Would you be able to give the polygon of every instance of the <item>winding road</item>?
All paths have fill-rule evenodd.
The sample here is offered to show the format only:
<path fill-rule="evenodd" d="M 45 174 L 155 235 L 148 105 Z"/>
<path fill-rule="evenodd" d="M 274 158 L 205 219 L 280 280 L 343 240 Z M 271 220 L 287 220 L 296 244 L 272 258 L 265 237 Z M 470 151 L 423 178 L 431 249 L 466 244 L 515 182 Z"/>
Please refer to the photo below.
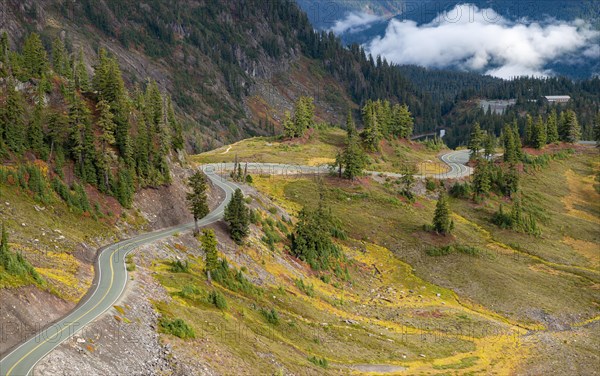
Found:
<path fill-rule="evenodd" d="M 258 175 L 262 174 L 275 175 L 320 174 L 328 174 L 332 171 L 329 165 L 311 166 L 277 163 L 269 163 L 250 162 L 242 164 L 243 168 L 247 168 L 248 173 Z M 414 176 L 423 178 L 427 176 L 437 179 L 457 179 L 470 176 L 473 172 L 473 168 L 466 165 L 470 158 L 469 150 L 460 150 L 456 151 L 452 151 L 442 155 L 440 158 L 442 162 L 450 167 L 449 171 L 439 174 L 419 175 Z M 223 163 L 215 163 L 203 165 L 209 166 L 222 173 L 234 170 L 234 162 L 225 162 Z M 399 178 L 403 176 L 402 174 L 393 172 L 365 171 L 365 174 L 373 176 L 382 174 L 391 177 Z"/>
<path fill-rule="evenodd" d="M 125 257 L 137 247 L 168 237 L 176 233 L 192 229 L 194 226 L 193 222 L 145 234 L 107 246 L 100 250 L 96 264 L 96 278 L 88 294 L 77 307 L 66 316 L 26 341 L 0 360 L 0 376 L 24 376 L 29 374 L 35 365 L 51 351 L 63 342 L 73 336 L 85 326 L 96 319 L 115 304 L 124 291 L 128 278 L 125 261 Z M 223 180 L 209 167 L 204 169 L 208 178 L 225 192 L 225 197 L 221 204 L 199 222 L 199 226 L 205 226 L 220 220 L 223 215 L 225 207 L 230 200 L 236 186 L 229 182 Z"/>
<path fill-rule="evenodd" d="M 158 231 L 148 233 L 104 247 L 99 252 L 96 263 L 96 278 L 88 293 L 73 311 L 66 316 L 27 340 L 0 359 L 0 376 L 24 376 L 29 375 L 34 366 L 50 352 L 66 340 L 70 338 L 113 306 L 124 292 L 128 278 L 125 260 L 126 255 L 138 247 L 170 236 L 176 233 L 189 230 L 194 227 L 193 222 Z M 199 222 L 199 226 L 206 226 L 223 218 L 224 209 L 230 200 L 237 185 L 222 179 L 218 174 L 234 168 L 232 163 L 203 165 L 203 170 L 211 181 L 225 192 L 225 197 L 221 204 Z M 322 174 L 331 172 L 328 166 L 303 166 L 269 163 L 248 163 L 248 171 L 252 173 L 287 174 Z M 469 160 L 468 150 L 450 152 L 440 157 L 450 168 L 450 172 L 432 176 L 439 179 L 459 178 L 471 175 L 473 170 L 464 164 Z M 396 173 L 383 173 L 388 176 L 402 176 Z M 369 171 L 368 174 L 378 175 L 382 172 Z"/>

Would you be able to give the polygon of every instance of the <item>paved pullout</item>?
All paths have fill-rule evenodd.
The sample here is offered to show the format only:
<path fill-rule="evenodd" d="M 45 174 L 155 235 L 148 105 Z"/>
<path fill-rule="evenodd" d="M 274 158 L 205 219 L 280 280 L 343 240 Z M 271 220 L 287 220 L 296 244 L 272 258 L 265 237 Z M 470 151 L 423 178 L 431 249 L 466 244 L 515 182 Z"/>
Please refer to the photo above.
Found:
<path fill-rule="evenodd" d="M 110 245 L 101 249 L 96 262 L 97 277 L 90 289 L 91 293 L 69 314 L 49 327 L 30 338 L 0 360 L 0 376 L 23 376 L 28 375 L 36 364 L 48 353 L 112 307 L 122 294 L 128 279 L 125 260 L 126 255 L 140 245 L 147 244 L 183 231 L 189 230 L 194 227 L 193 222 L 142 235 Z M 204 168 L 205 172 L 212 183 L 225 191 L 225 197 L 221 204 L 199 222 L 199 226 L 205 226 L 221 219 L 226 205 L 230 200 L 236 186 L 222 179 L 209 168 Z"/>
<path fill-rule="evenodd" d="M 27 376 L 35 365 L 51 351 L 109 309 L 119 299 L 127 283 L 127 274 L 125 260 L 126 255 L 137 247 L 193 228 L 193 222 L 142 235 L 110 245 L 100 250 L 96 264 L 97 277 L 90 291 L 93 291 L 69 314 L 57 322 L 27 340 L 0 360 L 0 376 Z M 203 169 L 210 180 L 225 192 L 225 197 L 219 206 L 199 222 L 199 226 L 205 226 L 222 219 L 224 208 L 230 200 L 236 185 L 224 180 L 215 173 L 233 169 L 233 163 L 203 165 Z M 283 174 L 321 174 L 330 172 L 329 166 L 304 166 L 270 163 L 248 163 L 248 170 L 252 173 Z M 441 156 L 441 160 L 451 168 L 449 172 L 431 176 L 438 179 L 462 178 L 471 175 L 474 170 L 466 165 L 469 159 L 469 152 L 465 150 L 450 152 Z M 398 177 L 402 174 L 367 171 L 367 174 L 375 175 L 382 174 Z"/>

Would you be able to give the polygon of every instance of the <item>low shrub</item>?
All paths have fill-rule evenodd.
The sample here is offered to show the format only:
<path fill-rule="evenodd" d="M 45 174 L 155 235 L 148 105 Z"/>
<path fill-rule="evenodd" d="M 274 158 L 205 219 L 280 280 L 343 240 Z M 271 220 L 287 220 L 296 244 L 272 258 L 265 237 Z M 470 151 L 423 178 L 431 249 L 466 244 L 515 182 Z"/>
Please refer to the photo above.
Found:
<path fill-rule="evenodd" d="M 161 318 L 159 324 L 162 332 L 176 336 L 183 339 L 195 338 L 195 334 L 193 329 L 186 323 L 182 319 L 178 319 L 170 320 L 165 318 Z"/>

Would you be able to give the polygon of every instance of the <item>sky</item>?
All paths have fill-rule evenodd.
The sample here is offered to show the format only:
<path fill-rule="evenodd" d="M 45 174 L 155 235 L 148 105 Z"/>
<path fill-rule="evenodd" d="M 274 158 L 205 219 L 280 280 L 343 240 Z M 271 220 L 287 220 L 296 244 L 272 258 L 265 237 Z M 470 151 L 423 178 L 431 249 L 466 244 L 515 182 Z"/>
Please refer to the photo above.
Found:
<path fill-rule="evenodd" d="M 600 48 L 598 44 L 600 33 L 581 20 L 567 22 L 550 19 L 539 21 L 525 20 L 511 21 L 503 17 L 491 9 L 480 9 L 470 4 L 461 4 L 446 13 L 440 15 L 430 23 L 419 25 L 415 21 L 391 19 L 388 24 L 384 35 L 376 37 L 364 45 L 366 50 L 374 56 L 380 55 L 391 62 L 399 64 L 411 64 L 434 68 L 456 68 L 468 71 L 474 71 L 506 79 L 522 76 L 550 76 L 554 73 L 546 68 L 549 63 L 562 62 L 576 63 L 577 59 L 600 59 Z M 343 19 L 338 21 L 331 30 L 337 34 L 357 32 L 382 19 L 365 13 L 350 13 Z"/>

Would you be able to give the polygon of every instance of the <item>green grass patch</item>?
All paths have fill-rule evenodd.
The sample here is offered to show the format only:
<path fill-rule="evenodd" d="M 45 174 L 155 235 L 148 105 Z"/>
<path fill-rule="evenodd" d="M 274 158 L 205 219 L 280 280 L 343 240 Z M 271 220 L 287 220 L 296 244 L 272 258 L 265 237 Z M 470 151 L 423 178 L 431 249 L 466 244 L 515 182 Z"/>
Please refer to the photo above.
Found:
<path fill-rule="evenodd" d="M 160 318 L 159 325 L 161 329 L 161 332 L 173 335 L 183 339 L 195 338 L 195 333 L 193 329 L 185 322 L 181 319 L 177 318 L 172 320 L 165 318 Z"/>

